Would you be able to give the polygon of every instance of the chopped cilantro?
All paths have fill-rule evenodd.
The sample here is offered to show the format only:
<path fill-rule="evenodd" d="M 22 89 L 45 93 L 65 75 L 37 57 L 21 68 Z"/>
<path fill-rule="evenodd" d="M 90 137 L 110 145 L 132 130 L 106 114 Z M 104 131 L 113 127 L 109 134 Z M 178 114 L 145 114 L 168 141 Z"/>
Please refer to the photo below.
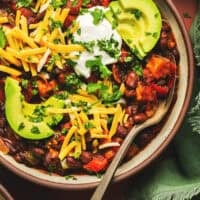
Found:
<path fill-rule="evenodd" d="M 64 128 L 62 128 L 61 133 L 62 135 L 66 135 L 68 131 L 68 129 Z"/>
<path fill-rule="evenodd" d="M 84 126 L 85 129 L 88 130 L 95 127 L 93 123 L 89 121 L 85 123 Z"/>
<path fill-rule="evenodd" d="M 25 128 L 25 125 L 22 121 L 19 125 L 18 130 L 19 131 Z"/>
<path fill-rule="evenodd" d="M 31 131 L 31 133 L 36 134 L 40 134 L 40 131 L 38 127 L 36 126 L 32 126 Z"/>
<path fill-rule="evenodd" d="M 136 9 L 135 8 L 132 12 L 132 15 L 133 13 L 135 17 L 138 21 L 142 16 L 142 12 L 140 10 Z"/>
<path fill-rule="evenodd" d="M 31 93 L 32 91 L 32 95 L 34 95 L 34 96 L 38 94 L 38 91 L 35 87 L 34 89 L 32 89 Z"/>
<path fill-rule="evenodd" d="M 109 78 L 107 77 L 111 76 L 112 72 L 103 64 L 102 63 L 100 55 L 99 57 L 98 55 L 95 59 L 91 60 L 87 60 L 86 63 L 86 67 L 90 68 L 93 71 L 98 71 L 100 73 L 100 77 L 103 78 Z"/>
<path fill-rule="evenodd" d="M 49 71 L 52 69 L 56 62 L 56 61 L 60 61 L 61 58 L 59 54 L 53 54 L 49 60 L 48 61 L 46 65 L 47 65 Z"/>
<path fill-rule="evenodd" d="M 66 5 L 66 0 L 51 0 L 51 6 L 52 4 L 53 8 L 57 9 L 55 8 L 59 8 L 65 5 Z"/>
<path fill-rule="evenodd" d="M 62 22 L 58 20 L 54 20 L 54 19 L 50 17 L 49 19 L 50 21 L 50 27 L 51 31 L 57 28 L 61 28 L 62 26 Z"/>
<path fill-rule="evenodd" d="M 4 32 L 2 27 L 0 27 L 0 48 L 4 48 L 6 44 L 6 39 L 5 32 Z"/>
<path fill-rule="evenodd" d="M 77 34 L 80 35 L 81 35 L 81 31 L 80 27 L 77 31 Z"/>
<path fill-rule="evenodd" d="M 33 0 L 18 0 L 17 3 L 17 7 L 29 7 L 31 5 L 32 1 Z"/>
<path fill-rule="evenodd" d="M 43 121 L 43 117 L 41 116 L 27 116 L 29 117 L 29 121 L 36 123 L 42 122 Z"/>
<path fill-rule="evenodd" d="M 36 106 L 33 112 L 33 115 L 45 117 L 43 116 L 46 116 L 45 112 L 46 114 L 46 107 L 43 105 L 39 105 L 37 106 Z"/>
<path fill-rule="evenodd" d="M 67 180 L 72 179 L 72 180 L 76 180 L 78 179 L 74 176 L 72 175 L 69 175 L 65 176 L 66 181 Z"/>
<path fill-rule="evenodd" d="M 88 52 L 93 52 L 93 49 L 95 45 L 95 41 L 86 42 L 78 41 L 73 41 L 73 43 L 82 45 Z"/>
<path fill-rule="evenodd" d="M 81 87 L 82 83 L 82 82 L 78 76 L 74 73 L 71 74 L 67 76 L 66 75 L 65 81 L 65 85 L 66 89 L 70 92 L 74 92 Z"/>
<path fill-rule="evenodd" d="M 121 98 L 122 94 L 119 90 L 119 88 L 115 85 L 113 85 L 113 89 L 112 93 L 109 92 L 109 88 L 103 84 L 101 83 L 89 83 L 87 86 L 87 92 L 90 93 L 98 93 L 99 97 L 103 102 L 107 104 L 112 103 L 117 101 Z"/>
<path fill-rule="evenodd" d="M 91 1 L 92 0 L 83 0 L 82 4 L 83 6 L 87 6 Z"/>
<path fill-rule="evenodd" d="M 113 37 L 113 36 L 108 40 L 98 40 L 98 45 L 100 49 L 101 50 L 107 52 L 110 56 L 114 58 L 118 58 L 120 54 L 120 51 L 118 47 L 119 44 L 118 41 L 116 41 Z"/>
<path fill-rule="evenodd" d="M 159 37 L 158 36 L 158 32 L 152 32 L 154 33 L 149 32 L 145 32 L 146 37 L 147 36 L 151 36 L 155 38 Z"/>
<path fill-rule="evenodd" d="M 55 95 L 55 99 L 56 98 L 60 100 L 66 100 L 68 96 L 68 93 L 64 91 L 65 92 L 61 92 Z"/>
<path fill-rule="evenodd" d="M 159 13 L 156 13 L 154 16 L 156 19 L 159 15 Z"/>
<path fill-rule="evenodd" d="M 142 76 L 143 74 L 143 69 L 141 65 L 135 65 L 134 67 L 133 65 L 133 70 L 138 76 Z"/>
<path fill-rule="evenodd" d="M 67 58 L 66 63 L 68 66 L 73 67 L 77 64 L 76 62 L 70 59 L 68 59 Z"/>
<path fill-rule="evenodd" d="M 28 88 L 28 80 L 26 79 L 22 79 L 21 82 L 22 87 L 26 89 Z"/>
<path fill-rule="evenodd" d="M 101 179 L 103 175 L 104 174 L 98 173 L 97 172 L 96 177 L 99 179 Z"/>
<path fill-rule="evenodd" d="M 92 18 L 93 16 L 93 21 L 94 25 L 98 25 L 103 19 L 104 17 L 104 13 L 102 9 L 95 8 L 94 11 L 91 12 Z"/>
<path fill-rule="evenodd" d="M 88 9 L 84 8 L 82 8 L 81 7 L 80 12 L 79 14 L 82 15 L 89 12 Z"/>

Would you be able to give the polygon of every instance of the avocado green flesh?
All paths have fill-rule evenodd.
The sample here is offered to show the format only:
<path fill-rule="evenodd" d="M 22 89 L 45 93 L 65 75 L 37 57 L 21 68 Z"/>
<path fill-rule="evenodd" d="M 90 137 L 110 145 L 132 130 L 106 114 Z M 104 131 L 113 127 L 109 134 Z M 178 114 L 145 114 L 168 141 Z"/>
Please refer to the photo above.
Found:
<path fill-rule="evenodd" d="M 136 49 L 135 53 L 138 58 L 143 59 L 147 54 L 147 53 L 151 51 L 156 44 L 160 36 L 161 29 L 162 25 L 162 21 L 161 16 L 159 10 L 155 4 L 152 0 L 120 0 L 111 2 L 109 6 L 110 10 L 109 10 L 113 15 L 109 13 L 109 17 L 107 18 L 112 24 L 111 16 L 117 19 L 117 30 L 127 45 L 132 49 Z M 134 11 L 138 11 L 141 13 L 138 18 L 134 13 Z M 131 43 L 126 41 L 133 41 Z"/>
<path fill-rule="evenodd" d="M 47 122 L 43 120 L 39 122 L 32 122 L 25 116 L 23 107 L 24 107 L 23 101 L 23 97 L 21 93 L 21 89 L 18 81 L 12 78 L 8 77 L 6 80 L 5 85 L 5 112 L 6 118 L 10 126 L 13 130 L 16 133 L 20 136 L 26 139 L 37 140 L 48 138 L 54 134 L 54 131 L 48 126 Z M 30 109 L 30 115 L 31 111 L 33 111 L 36 104 L 30 105 L 32 104 L 25 103 L 28 108 L 24 109 L 26 114 L 28 113 L 28 109 Z M 60 115 L 59 117 L 60 121 L 62 118 Z"/>

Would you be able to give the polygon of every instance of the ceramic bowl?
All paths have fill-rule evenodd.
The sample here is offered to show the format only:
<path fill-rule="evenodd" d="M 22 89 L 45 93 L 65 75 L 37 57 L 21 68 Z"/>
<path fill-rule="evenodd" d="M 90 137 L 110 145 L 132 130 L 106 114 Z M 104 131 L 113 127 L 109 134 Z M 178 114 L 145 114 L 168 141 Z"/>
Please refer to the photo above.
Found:
<path fill-rule="evenodd" d="M 115 175 L 114 180 L 115 182 L 120 181 L 129 177 L 139 172 L 157 157 L 158 157 L 174 137 L 178 130 L 182 122 L 187 110 L 190 101 L 193 85 L 193 57 L 191 45 L 185 28 L 183 22 L 171 0 L 155 0 L 163 15 L 169 22 L 172 28 L 178 47 L 180 51 L 180 59 L 179 78 L 177 88 L 177 98 L 169 115 L 162 129 L 158 135 L 139 153 L 129 161 L 121 165 L 118 169 Z M 63 177 L 56 175 L 50 175 L 35 169 L 29 168 L 26 166 L 16 162 L 14 160 L 11 156 L 5 155 L 1 153 L 0 156 L 0 162 L 9 169 L 18 175 L 26 179 L 41 185 L 47 186 L 52 188 L 67 189 L 79 189 L 81 190 L 96 187 L 100 180 L 96 176 L 82 175 L 76 176 L 77 180 L 67 180 Z"/>

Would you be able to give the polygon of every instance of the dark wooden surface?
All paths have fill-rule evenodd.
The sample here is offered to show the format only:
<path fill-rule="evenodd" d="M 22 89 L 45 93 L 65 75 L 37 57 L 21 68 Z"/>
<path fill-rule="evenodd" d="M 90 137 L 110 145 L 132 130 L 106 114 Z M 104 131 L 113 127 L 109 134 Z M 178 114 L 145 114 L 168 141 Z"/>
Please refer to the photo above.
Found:
<path fill-rule="evenodd" d="M 55 190 L 43 187 L 30 182 L 19 177 L 14 174 L 3 167 L 1 167 L 0 170 L 0 179 L 2 183 L 16 200 L 72 200 L 89 200 L 92 193 L 92 191 L 67 191 Z M 197 10 L 197 0 L 173 0 L 173 1 L 176 5 L 185 22 L 187 28 L 189 29 L 190 26 L 195 14 Z M 105 195 L 105 200 L 124 200 L 124 197 L 123 197 L 129 182 L 128 180 L 119 183 L 111 186 Z"/>

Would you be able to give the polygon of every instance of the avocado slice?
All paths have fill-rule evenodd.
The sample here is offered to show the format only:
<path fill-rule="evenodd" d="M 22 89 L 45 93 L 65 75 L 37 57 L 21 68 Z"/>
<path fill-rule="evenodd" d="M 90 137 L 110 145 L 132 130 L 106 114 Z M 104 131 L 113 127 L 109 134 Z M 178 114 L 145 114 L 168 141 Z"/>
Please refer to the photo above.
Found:
<path fill-rule="evenodd" d="M 140 42 L 145 52 L 148 52 L 154 47 L 158 40 L 159 39 L 162 26 L 162 20 L 160 12 L 158 8 L 155 3 L 151 0 L 139 0 L 141 1 L 135 0 L 119 0 L 122 6 L 125 11 L 131 11 L 135 9 L 140 11 L 147 22 L 147 24 L 146 29 L 144 34 L 141 38 Z"/>
<path fill-rule="evenodd" d="M 110 3 L 109 8 L 111 9 L 108 11 L 113 13 L 113 17 L 117 20 L 117 25 L 116 29 L 119 33 L 125 42 L 134 52 L 138 58 L 143 59 L 152 49 L 156 44 L 159 38 L 161 30 L 162 25 L 162 21 L 160 12 L 155 3 L 151 0 L 117 0 L 119 1 L 114 1 Z M 107 19 L 111 22 L 111 14 L 109 14 Z"/>
<path fill-rule="evenodd" d="M 30 116 L 35 117 L 36 120 L 37 119 L 39 118 L 39 115 L 34 114 L 34 112 L 38 106 L 43 106 L 41 107 L 50 106 L 54 106 L 52 104 L 56 103 L 55 107 L 60 108 L 64 107 L 64 101 L 62 102 L 54 97 L 50 97 L 47 101 L 41 104 L 30 104 L 24 101 L 23 95 L 21 93 L 21 88 L 18 81 L 12 78 L 8 77 L 7 78 L 5 82 L 5 112 L 6 118 L 11 128 L 20 136 L 26 139 L 37 140 L 48 138 L 54 134 L 54 132 L 49 126 L 49 124 L 51 124 L 53 120 L 57 119 L 57 122 L 62 119 L 62 116 L 58 115 L 52 116 L 45 116 L 43 120 L 34 121 L 34 120 L 30 120 Z M 38 118 L 36 118 L 37 115 Z"/>
<path fill-rule="evenodd" d="M 46 110 L 46 108 L 50 107 L 59 108 L 63 108 L 64 106 L 64 101 L 54 97 L 53 95 L 52 97 L 51 97 L 43 103 L 41 104 L 30 104 L 24 101 L 22 101 L 22 106 L 23 110 L 22 111 L 24 115 L 27 118 L 32 121 L 37 121 L 37 119 L 42 119 L 47 125 L 51 127 L 56 125 L 62 120 L 63 116 L 62 114 L 50 114 L 49 112 L 47 116 L 45 112 Z"/>

